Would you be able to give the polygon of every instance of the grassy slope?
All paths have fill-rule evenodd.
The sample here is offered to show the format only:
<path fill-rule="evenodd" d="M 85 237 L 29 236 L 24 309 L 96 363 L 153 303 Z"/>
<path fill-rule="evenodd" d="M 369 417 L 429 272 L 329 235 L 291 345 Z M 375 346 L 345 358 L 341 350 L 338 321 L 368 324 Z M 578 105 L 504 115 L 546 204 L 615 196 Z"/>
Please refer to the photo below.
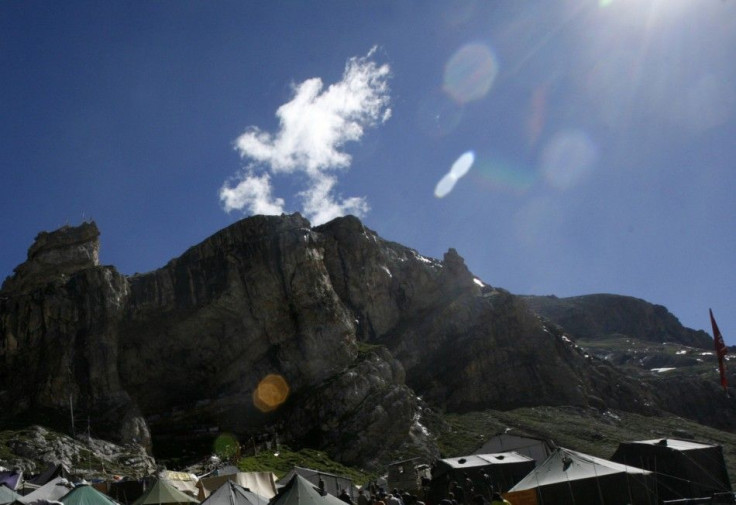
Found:
<path fill-rule="evenodd" d="M 362 484 L 376 478 L 376 475 L 342 465 L 332 460 L 323 452 L 310 449 L 305 449 L 295 452 L 282 446 L 278 453 L 262 451 L 258 455 L 241 458 L 238 462 L 238 468 L 242 471 L 269 471 L 275 473 L 280 479 L 295 466 L 317 470 L 327 473 L 343 476 L 353 480 L 354 484 Z"/>

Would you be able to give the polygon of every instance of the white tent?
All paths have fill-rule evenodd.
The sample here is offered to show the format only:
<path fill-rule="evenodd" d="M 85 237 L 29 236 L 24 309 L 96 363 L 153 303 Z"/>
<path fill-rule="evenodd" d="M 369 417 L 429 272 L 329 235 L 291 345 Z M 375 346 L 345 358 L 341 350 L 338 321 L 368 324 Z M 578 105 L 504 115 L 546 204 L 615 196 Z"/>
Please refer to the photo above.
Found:
<path fill-rule="evenodd" d="M 22 502 L 29 504 L 41 501 L 57 501 L 71 491 L 74 486 L 66 479 L 62 477 L 57 477 L 22 498 Z"/>
<path fill-rule="evenodd" d="M 518 435 L 513 433 L 505 432 L 497 435 L 486 441 L 480 449 L 475 452 L 475 454 L 484 454 L 506 452 L 513 451 L 531 458 L 538 464 L 542 463 L 554 450 L 554 444 L 546 439 L 538 438 L 525 435 Z"/>
<path fill-rule="evenodd" d="M 653 505 L 657 503 L 653 490 L 654 481 L 651 472 L 567 449 L 559 448 L 540 465 L 520 481 L 504 496 L 513 503 L 567 504 L 574 505 Z"/>

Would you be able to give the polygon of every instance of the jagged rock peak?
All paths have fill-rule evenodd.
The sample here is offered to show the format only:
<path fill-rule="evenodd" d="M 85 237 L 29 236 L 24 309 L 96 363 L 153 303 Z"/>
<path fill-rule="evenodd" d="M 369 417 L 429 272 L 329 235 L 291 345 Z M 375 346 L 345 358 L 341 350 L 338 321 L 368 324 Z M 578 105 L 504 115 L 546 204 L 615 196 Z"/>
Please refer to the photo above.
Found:
<path fill-rule="evenodd" d="M 37 235 L 34 242 L 29 249 L 26 261 L 14 269 L 14 275 L 6 279 L 2 287 L 3 292 L 18 292 L 27 290 L 50 281 L 52 277 L 68 275 L 81 270 L 99 265 L 99 230 L 94 222 L 90 221 L 77 226 L 66 226 L 51 232 L 42 232 Z"/>

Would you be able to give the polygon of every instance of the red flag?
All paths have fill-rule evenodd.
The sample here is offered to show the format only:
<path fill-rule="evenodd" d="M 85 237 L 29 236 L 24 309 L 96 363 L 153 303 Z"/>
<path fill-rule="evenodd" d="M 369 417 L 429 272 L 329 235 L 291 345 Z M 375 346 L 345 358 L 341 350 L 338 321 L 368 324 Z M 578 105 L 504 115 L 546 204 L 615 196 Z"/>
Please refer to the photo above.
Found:
<path fill-rule="evenodd" d="M 721 384 L 726 391 L 727 389 L 727 381 L 725 373 L 725 364 L 724 359 L 727 353 L 727 348 L 719 329 L 713 316 L 712 310 L 709 309 L 711 324 L 712 324 L 715 350 L 718 360 Z"/>

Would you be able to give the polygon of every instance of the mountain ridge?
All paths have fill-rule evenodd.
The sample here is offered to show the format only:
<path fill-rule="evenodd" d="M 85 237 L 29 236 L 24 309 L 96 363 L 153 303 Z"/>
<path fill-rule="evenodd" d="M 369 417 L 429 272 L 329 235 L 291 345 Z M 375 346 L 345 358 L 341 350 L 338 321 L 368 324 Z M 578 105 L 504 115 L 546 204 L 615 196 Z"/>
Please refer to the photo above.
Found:
<path fill-rule="evenodd" d="M 453 248 L 441 260 L 426 258 L 410 248 L 384 240 L 351 215 L 316 227 L 299 215 L 253 216 L 226 227 L 150 273 L 123 276 L 112 267 L 98 265 L 99 233 L 94 222 L 39 235 L 24 263 L 2 284 L 0 304 L 0 424 L 26 424 L 49 417 L 67 420 L 70 407 L 93 420 L 98 435 L 117 441 L 138 443 L 155 451 L 167 437 L 227 431 L 244 438 L 266 430 L 296 444 L 328 450 L 338 461 L 375 468 L 405 451 L 435 457 L 439 448 L 422 423 L 422 414 L 432 410 L 461 413 L 492 408 L 502 410 L 542 405 L 621 410 L 650 416 L 670 411 L 726 430 L 736 427 L 733 403 L 720 397 L 717 385 L 700 376 L 680 378 L 634 376 L 603 357 L 590 354 L 575 341 L 593 337 L 591 328 L 611 329 L 612 325 L 574 325 L 596 313 L 597 308 L 576 309 L 577 319 L 567 321 L 572 331 L 542 314 L 536 301 L 492 286 L 474 276 Z M 622 307 L 617 324 L 626 323 L 625 312 L 650 314 L 647 337 L 661 330 L 699 344 L 706 340 L 680 329 L 660 309 Z M 266 411 L 258 409 L 259 384 L 271 374 L 284 378 L 283 401 Z M 699 396 L 692 409 L 681 401 L 692 391 Z M 62 420 L 57 427 L 70 431 Z"/>

